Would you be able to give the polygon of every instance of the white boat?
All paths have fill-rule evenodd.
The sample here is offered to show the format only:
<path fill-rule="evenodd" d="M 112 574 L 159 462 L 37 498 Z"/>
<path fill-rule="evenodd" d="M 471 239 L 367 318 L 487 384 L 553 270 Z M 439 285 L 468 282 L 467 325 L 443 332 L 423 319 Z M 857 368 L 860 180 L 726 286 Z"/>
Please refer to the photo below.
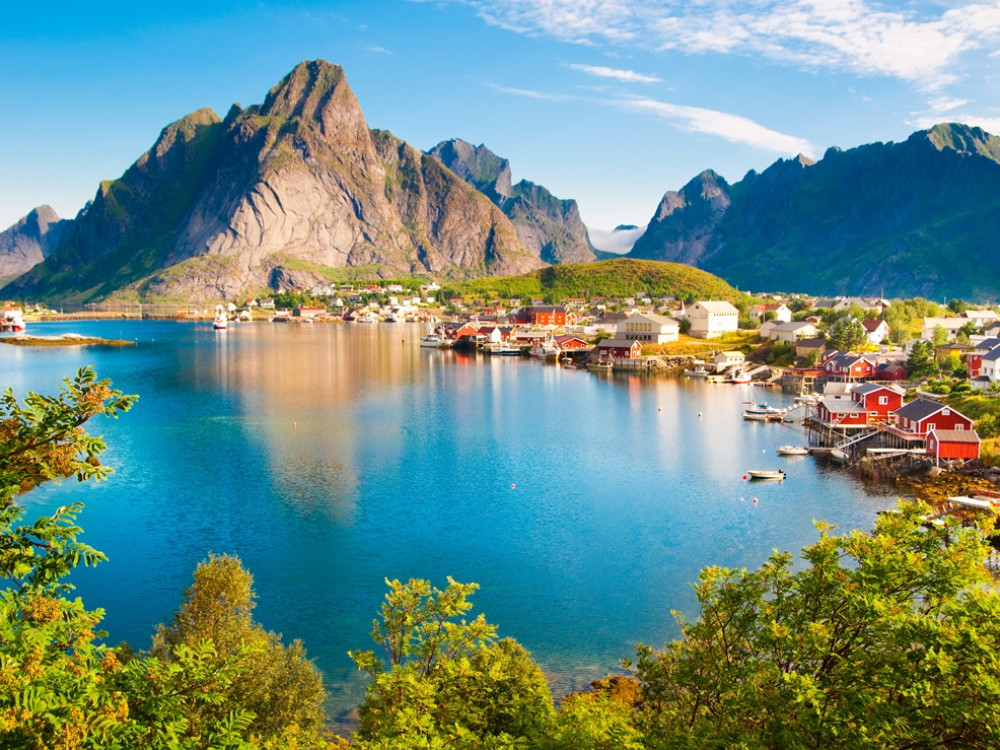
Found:
<path fill-rule="evenodd" d="M 427 348 L 447 349 L 452 347 L 452 341 L 437 333 L 432 332 L 420 338 L 420 347 Z"/>
<path fill-rule="evenodd" d="M 719 384 L 729 382 L 727 376 L 720 374 L 710 374 L 706 376 L 706 382 L 708 383 Z"/>
<path fill-rule="evenodd" d="M 711 374 L 712 370 L 709 364 L 704 362 L 695 362 L 693 367 L 683 370 L 686 376 L 698 378 L 706 378 Z"/>
<path fill-rule="evenodd" d="M 752 379 L 749 374 L 746 370 L 739 370 L 731 375 L 730 382 L 737 384 L 743 384 L 750 383 Z"/>
<path fill-rule="evenodd" d="M 530 357 L 546 360 L 554 360 L 558 358 L 561 350 L 552 340 L 541 340 L 535 342 L 529 349 L 528 353 Z"/>
<path fill-rule="evenodd" d="M 492 355 L 515 356 L 520 356 L 522 352 L 521 348 L 505 341 L 498 342 L 490 342 L 483 345 L 483 352 Z"/>
<path fill-rule="evenodd" d="M 23 317 L 23 313 L 20 307 L 5 305 L 3 309 L 3 316 L 0 320 L 0 330 L 5 330 L 17 333 L 25 331 L 25 325 Z"/>
<path fill-rule="evenodd" d="M 766 421 L 778 421 L 782 420 L 785 412 L 781 408 L 773 407 L 766 403 L 759 403 L 754 406 L 747 408 L 743 413 L 743 418 L 747 420 Z"/>
<path fill-rule="evenodd" d="M 848 462 L 850 460 L 849 456 L 846 452 L 839 448 L 835 448 L 830 451 L 830 455 L 832 459 L 839 462 L 844 463 Z"/>
<path fill-rule="evenodd" d="M 805 447 L 799 446 L 784 445 L 777 448 L 776 451 L 778 455 L 789 456 L 796 456 L 809 455 L 809 449 Z"/>
<path fill-rule="evenodd" d="M 785 477 L 785 473 L 781 470 L 748 470 L 747 474 L 750 479 L 761 480 L 775 480 L 782 481 Z"/>
<path fill-rule="evenodd" d="M 226 311 L 221 306 L 217 306 L 215 316 L 213 322 L 213 328 L 216 330 L 226 330 L 228 327 L 228 317 Z"/>

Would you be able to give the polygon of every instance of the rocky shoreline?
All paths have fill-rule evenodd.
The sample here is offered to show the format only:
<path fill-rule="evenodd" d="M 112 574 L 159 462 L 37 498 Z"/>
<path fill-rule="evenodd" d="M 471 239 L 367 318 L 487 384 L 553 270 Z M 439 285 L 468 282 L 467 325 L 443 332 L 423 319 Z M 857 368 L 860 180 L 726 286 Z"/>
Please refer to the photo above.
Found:
<path fill-rule="evenodd" d="M 43 336 L 20 334 L 9 336 L 0 337 L 0 343 L 18 346 L 84 346 L 95 345 L 118 346 L 130 346 L 135 345 L 135 341 L 123 340 L 115 340 L 70 333 L 65 333 L 58 336 Z"/>

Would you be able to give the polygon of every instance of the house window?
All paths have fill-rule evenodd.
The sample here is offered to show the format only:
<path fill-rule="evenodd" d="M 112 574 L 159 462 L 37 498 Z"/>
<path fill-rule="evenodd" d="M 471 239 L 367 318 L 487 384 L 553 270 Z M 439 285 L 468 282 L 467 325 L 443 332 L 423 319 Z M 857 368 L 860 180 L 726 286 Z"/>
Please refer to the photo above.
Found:
<path fill-rule="evenodd" d="M 964 430 L 965 426 L 964 424 L 958 424 L 953 428 L 956 430 Z"/>
<path fill-rule="evenodd" d="M 888 403 L 888 397 L 886 396 L 880 396 L 878 400 L 879 405 L 887 405 Z"/>

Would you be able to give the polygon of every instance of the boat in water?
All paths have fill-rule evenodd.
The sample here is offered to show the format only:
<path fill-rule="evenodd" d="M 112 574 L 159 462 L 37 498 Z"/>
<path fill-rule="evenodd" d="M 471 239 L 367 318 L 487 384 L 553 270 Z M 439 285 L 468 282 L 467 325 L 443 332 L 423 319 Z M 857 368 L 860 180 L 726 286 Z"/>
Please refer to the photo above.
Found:
<path fill-rule="evenodd" d="M 5 304 L 3 310 L 3 316 L 0 320 L 0 330 L 18 333 L 24 332 L 26 327 L 23 317 L 23 312 L 21 308 L 11 305 Z"/>
<path fill-rule="evenodd" d="M 743 417 L 745 420 L 766 421 L 781 421 L 785 415 L 785 410 L 775 407 L 773 407 L 766 403 L 759 403 L 744 410 Z"/>
<path fill-rule="evenodd" d="M 529 348 L 528 353 L 530 357 L 545 360 L 554 361 L 558 358 L 561 351 L 559 347 L 554 341 L 546 339 L 537 341 Z"/>
<path fill-rule="evenodd" d="M 228 327 L 228 316 L 224 308 L 221 306 L 217 306 L 215 316 L 213 322 L 213 328 L 216 330 L 226 330 Z"/>
<path fill-rule="evenodd" d="M 714 370 L 710 364 L 706 362 L 695 362 L 693 366 L 684 370 L 684 374 L 689 377 L 702 378 L 708 378 Z"/>
<path fill-rule="evenodd" d="M 784 445 L 778 447 L 776 451 L 778 455 L 787 456 L 800 456 L 809 455 L 810 452 L 808 448 L 801 446 Z"/>
<path fill-rule="evenodd" d="M 420 338 L 420 347 L 425 348 L 448 349 L 452 348 L 452 341 L 446 338 L 440 334 L 435 332 L 432 332 Z"/>
<path fill-rule="evenodd" d="M 750 374 L 745 370 L 741 369 L 733 373 L 730 378 L 729 381 L 735 384 L 749 384 L 752 380 Z"/>
<path fill-rule="evenodd" d="M 514 356 L 519 356 L 523 353 L 521 348 L 505 341 L 498 342 L 490 342 L 483 345 L 483 352 L 491 355 Z"/>
<path fill-rule="evenodd" d="M 752 480 L 775 480 L 779 481 L 784 480 L 785 474 L 783 470 L 748 470 L 747 475 Z"/>

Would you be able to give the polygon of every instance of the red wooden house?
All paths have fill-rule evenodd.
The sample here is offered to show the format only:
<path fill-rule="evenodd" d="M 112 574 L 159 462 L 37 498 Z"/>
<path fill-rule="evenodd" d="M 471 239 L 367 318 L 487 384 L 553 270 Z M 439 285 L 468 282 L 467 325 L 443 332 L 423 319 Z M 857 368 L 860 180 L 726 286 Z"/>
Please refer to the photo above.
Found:
<path fill-rule="evenodd" d="M 531 325 L 546 326 L 544 325 L 563 326 L 567 325 L 567 313 L 566 308 L 562 306 L 546 305 L 534 305 L 526 310 L 528 321 Z"/>
<path fill-rule="evenodd" d="M 884 422 L 889 421 L 890 414 L 902 406 L 904 391 L 898 387 L 865 383 L 855 386 L 852 390 L 852 399 L 856 402 L 861 404 L 868 416 L 867 423 Z"/>
<path fill-rule="evenodd" d="M 555 338 L 555 342 L 559 347 L 561 351 L 569 351 L 579 349 L 587 348 L 589 345 L 587 341 L 577 336 L 571 335 L 564 335 Z"/>
<path fill-rule="evenodd" d="M 891 423 L 886 428 L 891 432 L 905 438 L 925 437 L 930 430 L 973 430 L 973 421 L 959 412 L 943 404 L 924 398 L 918 398 L 901 407 L 891 414 Z"/>
<path fill-rule="evenodd" d="M 927 455 L 933 457 L 937 464 L 941 459 L 950 460 L 974 460 L 979 458 L 980 450 L 980 438 L 975 430 L 962 430 L 932 429 L 927 436 L 926 451 Z"/>
<path fill-rule="evenodd" d="M 868 413 L 863 404 L 851 399 L 823 398 L 817 406 L 816 411 L 816 420 L 830 427 L 836 428 L 853 429 L 868 427 Z"/>
<path fill-rule="evenodd" d="M 982 359 L 985 354 L 1000 346 L 1000 339 L 996 338 L 988 338 L 968 350 L 966 354 L 967 374 L 968 379 L 973 380 L 981 375 Z"/>
<path fill-rule="evenodd" d="M 874 376 L 876 369 L 876 363 L 861 355 L 851 352 L 833 352 L 822 361 L 822 368 L 827 374 L 844 381 L 854 381 L 867 379 Z"/>
<path fill-rule="evenodd" d="M 634 340 L 614 339 L 605 339 L 600 341 L 597 345 L 600 360 L 617 359 L 633 359 L 641 356 L 642 348 L 642 344 L 638 341 Z"/>

